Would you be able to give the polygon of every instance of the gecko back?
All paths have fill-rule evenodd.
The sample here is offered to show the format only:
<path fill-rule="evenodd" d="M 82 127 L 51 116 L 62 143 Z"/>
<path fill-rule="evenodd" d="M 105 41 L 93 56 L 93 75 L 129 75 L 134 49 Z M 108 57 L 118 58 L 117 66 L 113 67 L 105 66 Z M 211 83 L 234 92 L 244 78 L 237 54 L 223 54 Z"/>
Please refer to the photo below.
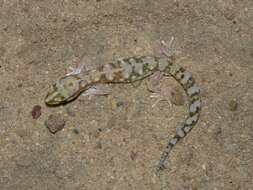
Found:
<path fill-rule="evenodd" d="M 141 56 L 139 57 L 132 57 L 118 60 L 112 63 L 109 63 L 89 72 L 81 72 L 65 76 L 59 79 L 56 83 L 52 85 L 50 90 L 47 95 L 45 101 L 47 105 L 58 105 L 70 102 L 79 96 L 83 92 L 90 88 L 92 86 L 98 83 L 129 83 L 141 80 L 151 75 L 156 71 L 160 71 L 168 75 L 170 75 L 179 82 L 187 94 L 189 101 L 189 113 L 183 125 L 177 129 L 177 131 L 173 138 L 169 140 L 165 149 L 163 152 L 158 165 L 158 170 L 165 169 L 165 162 L 174 146 L 189 133 L 196 124 L 200 116 L 201 105 L 200 92 L 200 88 L 195 83 L 195 81 L 190 73 L 178 65 L 173 64 L 170 59 L 154 57 L 155 56 Z"/>

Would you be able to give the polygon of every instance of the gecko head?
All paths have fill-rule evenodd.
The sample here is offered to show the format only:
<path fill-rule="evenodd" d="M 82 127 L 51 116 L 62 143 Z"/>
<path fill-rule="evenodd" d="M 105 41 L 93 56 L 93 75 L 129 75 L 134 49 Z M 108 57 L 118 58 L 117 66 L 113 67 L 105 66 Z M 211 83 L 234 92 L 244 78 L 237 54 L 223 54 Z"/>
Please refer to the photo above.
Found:
<path fill-rule="evenodd" d="M 50 89 L 45 99 L 45 103 L 50 106 L 55 106 L 69 102 L 77 97 L 78 97 L 81 92 L 81 85 L 80 87 L 81 82 L 80 78 L 77 77 L 73 75 L 68 75 L 70 76 L 66 76 L 60 79 L 50 87 Z"/>

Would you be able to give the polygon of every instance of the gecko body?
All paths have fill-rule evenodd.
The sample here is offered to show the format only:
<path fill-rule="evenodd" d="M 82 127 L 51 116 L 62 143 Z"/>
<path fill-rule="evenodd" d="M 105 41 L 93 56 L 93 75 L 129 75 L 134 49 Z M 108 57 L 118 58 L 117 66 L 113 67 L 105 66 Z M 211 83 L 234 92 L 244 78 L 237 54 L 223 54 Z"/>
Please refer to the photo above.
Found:
<path fill-rule="evenodd" d="M 160 71 L 167 75 L 169 74 L 179 82 L 185 91 L 189 99 L 189 114 L 182 126 L 178 128 L 174 137 L 169 140 L 165 149 L 163 152 L 158 165 L 159 170 L 165 168 L 165 162 L 174 146 L 189 133 L 197 122 L 200 116 L 201 105 L 200 92 L 200 88 L 195 83 L 195 81 L 190 73 L 180 66 L 172 63 L 171 59 L 151 56 L 141 56 L 139 57 L 131 57 L 115 61 L 115 62 L 106 64 L 88 73 L 80 73 L 71 75 L 67 75 L 61 78 L 52 85 L 45 99 L 46 105 L 54 106 L 70 102 L 79 96 L 83 92 L 87 90 L 92 86 L 99 83 L 131 83 L 145 78 L 151 75 L 156 71 Z"/>

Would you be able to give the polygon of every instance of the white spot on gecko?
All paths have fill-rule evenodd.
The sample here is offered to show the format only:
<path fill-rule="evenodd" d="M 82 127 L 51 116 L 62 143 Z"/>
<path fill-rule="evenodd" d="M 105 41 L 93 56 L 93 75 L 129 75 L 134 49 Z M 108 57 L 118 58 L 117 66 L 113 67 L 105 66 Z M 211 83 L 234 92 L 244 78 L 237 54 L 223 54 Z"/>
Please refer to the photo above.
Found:
<path fill-rule="evenodd" d="M 111 81 L 113 80 L 114 76 L 114 72 L 112 66 L 109 64 L 105 64 L 103 68 L 103 72 L 104 72 L 107 79 Z"/>
<path fill-rule="evenodd" d="M 194 113 L 198 111 L 200 109 L 201 105 L 201 101 L 200 100 L 196 100 L 191 104 L 189 110 L 190 108 L 190 113 Z"/>
<path fill-rule="evenodd" d="M 200 93 L 200 89 L 195 83 L 193 86 L 187 89 L 187 93 L 190 97 L 191 96 L 195 94 L 199 94 Z"/>
<path fill-rule="evenodd" d="M 148 65 L 149 69 L 152 70 L 155 68 L 156 68 L 157 64 L 157 62 L 154 57 L 148 56 L 144 56 L 146 57 L 142 58 L 143 63 Z"/>
<path fill-rule="evenodd" d="M 124 79 L 128 79 L 130 76 L 133 70 L 132 66 L 128 63 L 123 60 L 118 60 L 120 61 L 123 72 L 123 77 Z"/>
<path fill-rule="evenodd" d="M 192 79 L 192 76 L 190 72 L 186 71 L 183 72 L 184 76 L 181 80 L 180 82 L 182 85 L 186 85 L 188 82 L 189 81 Z"/>

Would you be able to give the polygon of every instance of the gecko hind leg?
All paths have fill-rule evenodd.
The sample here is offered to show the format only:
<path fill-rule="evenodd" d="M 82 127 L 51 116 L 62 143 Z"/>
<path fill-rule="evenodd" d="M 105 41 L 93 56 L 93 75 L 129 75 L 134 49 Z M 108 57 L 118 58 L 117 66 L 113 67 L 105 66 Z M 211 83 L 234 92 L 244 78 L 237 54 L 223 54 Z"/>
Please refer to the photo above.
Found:
<path fill-rule="evenodd" d="M 160 102 L 165 100 L 169 105 L 169 106 L 173 106 L 172 105 L 170 98 L 170 93 L 166 92 L 164 92 L 161 90 L 161 86 L 162 76 L 169 76 L 171 75 L 164 72 L 158 71 L 156 71 L 150 78 L 148 82 L 147 81 L 147 86 L 149 91 L 152 92 L 151 98 L 155 98 L 157 99 L 154 104 L 153 102 L 152 108 L 153 108 Z M 166 56 L 169 60 L 173 61 L 173 59 L 174 55 L 178 52 L 173 49 L 173 43 L 175 38 L 172 36 L 168 44 L 164 40 L 160 40 L 160 46 L 162 54 Z"/>

